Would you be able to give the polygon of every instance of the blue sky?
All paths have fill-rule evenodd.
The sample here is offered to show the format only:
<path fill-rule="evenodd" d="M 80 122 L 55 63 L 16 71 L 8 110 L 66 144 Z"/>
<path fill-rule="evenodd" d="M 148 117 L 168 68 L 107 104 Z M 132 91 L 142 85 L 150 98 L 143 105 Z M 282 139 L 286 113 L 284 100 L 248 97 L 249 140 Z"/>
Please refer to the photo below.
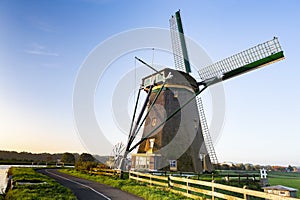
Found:
<path fill-rule="evenodd" d="M 300 117 L 300 95 L 298 83 L 300 71 L 299 66 L 300 23 L 299 2 L 295 0 L 285 1 L 239 1 L 235 0 L 223 1 L 146 1 L 136 1 L 96 0 L 44 1 L 33 0 L 23 1 L 7 0 L 0 3 L 0 133 L 0 149 L 7 150 L 42 152 L 86 152 L 77 135 L 73 119 L 72 96 L 76 76 L 85 58 L 97 45 L 113 35 L 135 28 L 152 27 L 169 28 L 168 20 L 175 11 L 181 9 L 185 34 L 201 45 L 214 62 L 277 36 L 285 52 L 285 60 L 267 67 L 233 79 L 224 83 L 226 99 L 226 117 L 222 133 L 216 144 L 216 150 L 220 161 L 226 161 L 265 164 L 300 165 L 300 129 L 298 125 Z"/>

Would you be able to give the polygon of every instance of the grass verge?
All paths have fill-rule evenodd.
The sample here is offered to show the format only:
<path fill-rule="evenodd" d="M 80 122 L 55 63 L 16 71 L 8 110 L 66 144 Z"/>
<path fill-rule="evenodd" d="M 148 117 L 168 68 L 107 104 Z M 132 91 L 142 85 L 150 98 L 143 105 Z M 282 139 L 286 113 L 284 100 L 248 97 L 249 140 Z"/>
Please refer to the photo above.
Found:
<path fill-rule="evenodd" d="M 37 172 L 32 168 L 18 168 L 12 167 L 14 168 L 10 168 L 10 173 L 12 174 L 13 182 L 13 189 L 6 194 L 5 199 L 23 200 L 36 199 L 48 200 L 52 199 L 75 200 L 76 198 L 72 192 L 72 191 L 62 186 L 54 180 L 48 177 Z"/>
<path fill-rule="evenodd" d="M 87 174 L 77 171 L 74 169 L 61 169 L 59 171 L 67 174 L 86 179 L 94 181 L 111 186 L 136 195 L 141 197 L 147 200 L 155 200 L 159 199 L 164 200 L 170 200 L 189 199 L 189 198 L 179 195 L 177 195 L 163 188 L 154 187 L 150 187 L 149 185 L 143 183 L 139 183 L 135 181 L 127 179 L 125 180 L 120 179 L 117 177 L 113 177 L 101 175 L 93 175 Z"/>

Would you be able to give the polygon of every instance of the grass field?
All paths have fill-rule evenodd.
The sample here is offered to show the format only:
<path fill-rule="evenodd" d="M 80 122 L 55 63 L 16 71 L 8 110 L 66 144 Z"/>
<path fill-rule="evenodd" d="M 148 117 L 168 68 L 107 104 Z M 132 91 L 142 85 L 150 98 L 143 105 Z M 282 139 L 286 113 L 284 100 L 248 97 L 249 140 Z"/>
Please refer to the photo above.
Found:
<path fill-rule="evenodd" d="M 58 183 L 48 177 L 36 172 L 31 168 L 11 168 L 9 173 L 12 173 L 14 184 L 13 189 L 9 191 L 6 195 L 5 199 L 25 200 L 28 199 L 40 199 L 47 200 L 54 199 L 71 200 L 75 200 L 76 198 L 72 192 L 68 189 L 62 186 Z"/>
<path fill-rule="evenodd" d="M 281 185 L 298 189 L 298 199 L 300 196 L 300 172 L 268 172 L 268 180 L 271 186 L 277 185 Z M 224 175 L 229 174 L 255 174 L 259 175 L 259 172 L 257 171 L 251 171 L 239 170 L 241 171 L 235 170 L 223 170 L 223 171 L 218 174 L 220 174 Z"/>
<path fill-rule="evenodd" d="M 298 199 L 300 196 L 299 194 L 300 190 L 300 173 L 298 172 L 268 172 L 268 178 L 270 185 L 283 185 L 288 187 L 292 187 L 293 188 L 298 189 Z"/>

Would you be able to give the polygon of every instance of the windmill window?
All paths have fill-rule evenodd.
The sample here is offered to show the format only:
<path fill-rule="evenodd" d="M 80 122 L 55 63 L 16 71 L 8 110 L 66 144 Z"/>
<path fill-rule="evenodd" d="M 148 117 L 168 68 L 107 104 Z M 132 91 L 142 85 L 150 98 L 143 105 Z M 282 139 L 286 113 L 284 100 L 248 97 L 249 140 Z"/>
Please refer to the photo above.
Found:
<path fill-rule="evenodd" d="M 177 167 L 177 161 L 175 160 L 170 160 L 170 167 Z"/>
<path fill-rule="evenodd" d="M 153 128 L 156 124 L 156 118 L 152 118 L 151 126 L 152 124 Z"/>
<path fill-rule="evenodd" d="M 198 127 L 198 122 L 196 118 L 194 120 L 194 128 L 197 129 Z"/>
<path fill-rule="evenodd" d="M 178 98 L 178 91 L 174 91 L 174 98 Z"/>

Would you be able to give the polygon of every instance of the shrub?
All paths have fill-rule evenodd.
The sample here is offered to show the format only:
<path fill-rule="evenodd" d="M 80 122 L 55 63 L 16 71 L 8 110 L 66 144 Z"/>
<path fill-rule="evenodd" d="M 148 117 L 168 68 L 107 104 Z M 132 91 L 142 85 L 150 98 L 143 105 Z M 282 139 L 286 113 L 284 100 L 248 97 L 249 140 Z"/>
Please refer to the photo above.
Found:
<path fill-rule="evenodd" d="M 75 167 L 76 170 L 79 171 L 84 172 L 88 172 L 92 170 L 93 168 L 97 167 L 98 163 L 90 161 L 85 161 L 87 162 L 76 162 Z"/>

